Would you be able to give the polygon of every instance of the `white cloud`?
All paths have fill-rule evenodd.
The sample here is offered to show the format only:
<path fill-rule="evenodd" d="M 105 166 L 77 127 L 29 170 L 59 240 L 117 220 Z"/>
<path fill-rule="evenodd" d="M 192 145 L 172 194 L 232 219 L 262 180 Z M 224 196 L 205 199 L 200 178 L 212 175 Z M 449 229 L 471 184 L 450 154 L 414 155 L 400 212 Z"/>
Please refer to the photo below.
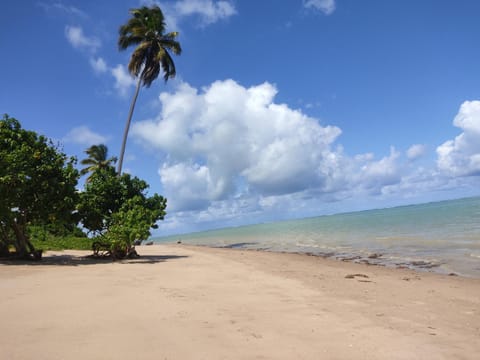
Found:
<path fill-rule="evenodd" d="M 336 142 L 342 131 L 334 126 L 326 126 L 303 112 L 275 102 L 277 87 L 267 82 L 246 88 L 231 79 L 215 82 L 200 90 L 180 81 L 174 91 L 160 93 L 161 112 L 156 117 L 133 124 L 131 133 L 135 140 L 162 155 L 158 170 L 163 193 L 169 200 L 169 214 L 176 220 L 171 224 L 198 224 L 200 228 L 220 223 L 224 226 L 299 216 L 311 216 L 328 207 L 332 212 L 347 209 L 334 204 L 350 204 L 351 209 L 365 208 L 365 203 L 383 206 L 381 201 L 411 202 L 416 198 L 428 199 L 428 194 L 439 199 L 447 193 L 460 193 L 461 189 L 471 188 L 480 180 L 463 175 L 480 174 L 480 101 L 464 102 L 453 124 L 462 129 L 462 134 L 438 147 L 438 168 L 420 166 L 414 161 L 425 154 L 427 147 L 422 144 L 413 144 L 403 155 L 392 146 L 389 154 L 379 157 L 372 153 L 349 156 Z"/>
<path fill-rule="evenodd" d="M 88 127 L 84 126 L 80 126 L 72 129 L 63 139 L 63 141 L 69 143 L 73 143 L 81 145 L 90 146 L 96 144 L 101 144 L 107 141 L 106 137 L 92 131 Z"/>
<path fill-rule="evenodd" d="M 361 171 L 351 173 L 361 187 L 370 190 L 371 193 L 380 193 L 385 186 L 391 185 L 400 182 L 401 178 L 401 173 L 398 161 L 400 153 L 396 151 L 394 147 L 391 147 L 389 156 L 384 157 L 378 161 L 369 160 L 365 164 L 361 166 Z"/>
<path fill-rule="evenodd" d="M 50 12 L 57 11 L 64 13 L 68 15 L 72 15 L 83 18 L 88 18 L 88 15 L 83 11 L 73 6 L 60 3 L 52 3 L 48 4 L 48 3 L 39 2 L 38 5 L 43 8 L 46 12 Z"/>
<path fill-rule="evenodd" d="M 335 0 L 304 0 L 304 7 L 307 8 L 318 10 L 322 12 L 327 15 L 328 15 L 332 14 L 335 10 L 336 6 L 335 4 Z"/>
<path fill-rule="evenodd" d="M 123 65 L 120 64 L 115 67 L 110 69 L 111 73 L 115 79 L 115 82 L 114 86 L 118 91 L 121 96 L 125 96 L 130 87 L 135 87 L 136 81 L 129 73 Z"/>
<path fill-rule="evenodd" d="M 214 181 L 211 176 L 209 167 L 196 164 L 191 165 L 183 163 L 179 163 L 174 165 L 169 165 L 165 164 L 159 171 L 163 183 L 168 189 L 170 193 L 176 193 L 176 208 L 181 209 L 185 208 L 192 210 L 203 209 L 209 205 L 209 199 L 215 199 L 218 195 L 218 189 L 221 185 Z"/>
<path fill-rule="evenodd" d="M 138 141 L 162 155 L 158 170 L 163 193 L 169 200 L 170 232 L 178 225 L 184 230 L 199 230 L 218 225 L 226 226 L 296 217 L 317 215 L 321 212 L 335 212 L 370 207 L 400 204 L 444 198 L 450 194 L 468 195 L 468 189 L 478 188 L 479 177 L 465 176 L 480 174 L 480 101 L 464 102 L 453 123 L 464 131 L 453 140 L 449 140 L 437 148 L 438 158 L 437 167 L 421 167 L 414 161 L 425 154 L 427 145 L 414 143 L 403 155 L 392 146 L 389 154 L 379 157 L 372 153 L 348 156 L 340 145 L 335 144 L 341 133 L 340 129 L 334 126 L 326 126 L 303 112 L 275 102 L 277 89 L 269 83 L 245 87 L 232 80 L 215 81 L 200 90 L 180 81 L 174 91 L 160 93 L 161 111 L 157 117 L 134 123 L 131 134 Z"/>
<path fill-rule="evenodd" d="M 228 18 L 238 13 L 232 1 L 220 0 L 221 1 L 209 0 L 181 0 L 174 3 L 160 2 L 160 6 L 165 16 L 167 27 L 170 29 L 178 31 L 180 27 L 179 23 L 189 17 L 199 17 L 201 26 L 206 26 Z M 152 1 L 145 1 L 148 5 L 152 3 Z"/>
<path fill-rule="evenodd" d="M 94 57 L 90 58 L 90 64 L 96 73 L 103 73 L 107 72 L 108 68 L 106 63 L 104 59 L 101 57 L 95 59 Z"/>
<path fill-rule="evenodd" d="M 198 206 L 200 196 L 205 204 L 210 201 L 225 199 L 239 192 L 251 191 L 272 194 L 288 193 L 322 185 L 335 163 L 336 154 L 331 151 L 330 146 L 340 134 L 340 129 L 331 126 L 323 127 L 314 119 L 283 104 L 275 104 L 273 100 L 277 91 L 273 85 L 266 83 L 248 88 L 243 87 L 232 80 L 216 81 L 201 93 L 183 82 L 174 94 L 163 93 L 159 96 L 163 106 L 159 118 L 134 124 L 132 134 L 141 140 L 168 153 L 169 159 L 160 170 L 162 184 L 168 193 L 175 193 L 175 204 L 181 203 L 187 208 L 187 197 L 192 200 L 192 206 Z M 193 186 L 199 195 L 194 197 L 188 190 L 181 189 Z"/>
<path fill-rule="evenodd" d="M 413 161 L 421 157 L 425 154 L 426 150 L 426 146 L 422 144 L 414 144 L 407 150 L 406 154 L 408 159 L 412 161 Z"/>
<path fill-rule="evenodd" d="M 84 35 L 82 27 L 72 26 L 66 26 L 65 31 L 65 35 L 67 39 L 74 48 L 87 50 L 92 53 L 95 53 L 97 49 L 102 45 L 99 39 L 95 37 L 88 37 Z"/>
<path fill-rule="evenodd" d="M 220 20 L 225 19 L 237 13 L 236 12 L 234 5 L 228 1 L 197 0 L 183 0 L 175 2 L 175 10 L 180 16 L 184 17 L 196 15 L 200 16 L 202 23 L 206 25 L 214 23 Z"/>
<path fill-rule="evenodd" d="M 448 140 L 438 147 L 436 151 L 438 156 L 437 163 L 438 168 L 445 173 L 452 176 L 463 176 L 476 175 L 480 174 L 480 101 L 465 101 L 461 106 L 453 122 L 454 126 L 458 127 L 464 131 L 452 140 Z"/>
<path fill-rule="evenodd" d="M 134 123 L 131 134 L 145 145 L 161 150 L 166 157 L 159 170 L 162 186 L 167 197 L 172 199 L 168 205 L 173 211 L 206 209 L 214 204 L 238 198 L 269 197 L 270 202 L 274 197 L 297 193 L 308 193 L 307 197 L 323 194 L 332 198 L 354 192 L 381 193 L 382 189 L 401 180 L 399 162 L 400 154 L 392 147 L 390 155 L 376 161 L 373 153 L 350 158 L 344 155 L 341 146 L 332 146 L 342 131 L 335 126 L 322 126 L 317 119 L 311 118 L 302 112 L 274 102 L 277 90 L 270 82 L 246 88 L 231 80 L 217 81 L 200 91 L 185 83 L 180 83 L 174 93 L 162 93 L 159 98 L 163 108 L 157 118 Z M 256 206 L 263 207 L 267 202 L 260 203 L 258 198 Z"/>
<path fill-rule="evenodd" d="M 89 63 L 96 74 L 103 74 L 107 73 L 113 76 L 115 80 L 114 87 L 120 96 L 126 96 L 129 88 L 135 86 L 136 80 L 131 76 L 123 65 L 119 64 L 115 67 L 110 67 L 102 57 L 95 57 L 96 48 L 100 46 L 100 42 L 93 38 L 89 38 L 85 37 L 81 28 L 71 27 L 67 27 L 66 34 L 67 38 L 74 48 L 81 49 L 85 49 L 89 50 Z"/>

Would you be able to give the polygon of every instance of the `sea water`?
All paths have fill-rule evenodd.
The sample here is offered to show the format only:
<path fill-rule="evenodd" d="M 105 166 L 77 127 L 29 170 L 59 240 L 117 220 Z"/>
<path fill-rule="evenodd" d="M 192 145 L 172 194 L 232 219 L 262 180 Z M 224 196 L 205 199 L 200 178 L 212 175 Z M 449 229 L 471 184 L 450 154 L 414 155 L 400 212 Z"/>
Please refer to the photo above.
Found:
<path fill-rule="evenodd" d="M 415 205 L 348 213 L 272 223 L 215 230 L 153 239 L 156 242 L 178 242 L 215 247 L 223 247 L 253 249 L 269 251 L 304 253 L 351 261 L 394 267 L 400 267 L 480 278 L 480 197 L 476 197 Z"/>

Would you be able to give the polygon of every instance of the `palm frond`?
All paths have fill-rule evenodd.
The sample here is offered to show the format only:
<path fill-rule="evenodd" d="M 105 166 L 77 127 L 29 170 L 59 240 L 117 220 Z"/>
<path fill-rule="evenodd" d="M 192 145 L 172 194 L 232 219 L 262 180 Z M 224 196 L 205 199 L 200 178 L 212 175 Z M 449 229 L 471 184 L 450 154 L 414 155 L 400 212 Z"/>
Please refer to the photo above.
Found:
<path fill-rule="evenodd" d="M 81 161 L 81 165 L 87 166 L 81 170 L 80 173 L 82 176 L 88 173 L 93 173 L 99 169 L 104 168 L 111 166 L 117 161 L 117 158 L 115 157 L 108 158 L 108 150 L 107 146 L 103 144 L 93 145 L 84 151 L 89 156 Z M 90 177 L 86 179 L 88 183 Z"/>
<path fill-rule="evenodd" d="M 179 42 L 175 40 L 179 36 L 178 32 L 171 32 L 164 35 L 165 25 L 164 16 L 161 10 L 157 5 L 150 8 L 144 7 L 129 10 L 132 16 L 125 25 L 120 27 L 118 45 L 121 50 L 125 49 L 132 45 L 136 45 L 128 65 L 129 72 L 136 77 L 140 76 L 143 86 L 149 87 L 163 70 L 165 81 L 175 76 L 176 72 L 174 63 L 169 51 L 176 55 L 180 55 L 182 50 Z"/>
<path fill-rule="evenodd" d="M 93 159 L 89 158 L 87 158 L 82 160 L 81 160 L 80 164 L 83 165 L 93 165 L 97 163 L 97 161 Z"/>
<path fill-rule="evenodd" d="M 166 50 L 165 53 L 161 58 L 160 62 L 161 62 L 162 69 L 164 73 L 164 77 L 165 83 L 170 78 L 172 78 L 176 76 L 176 69 L 173 60 L 170 55 Z"/>
<path fill-rule="evenodd" d="M 107 157 L 108 149 L 105 144 L 101 144 L 97 145 L 93 145 L 86 150 L 85 153 L 91 158 L 96 160 L 97 161 L 102 161 L 106 159 Z"/>
<path fill-rule="evenodd" d="M 182 51 L 180 44 L 173 38 L 167 37 L 163 37 L 161 40 L 161 45 L 167 49 L 171 51 L 176 55 L 180 55 Z"/>
<path fill-rule="evenodd" d="M 90 172 L 91 168 L 90 170 L 90 167 L 89 167 L 82 169 L 80 172 L 80 174 L 81 176 L 85 175 Z"/>
<path fill-rule="evenodd" d="M 136 77 L 137 76 L 138 76 L 145 62 L 149 52 L 150 48 L 150 43 L 148 42 L 144 42 L 137 46 L 137 47 L 132 54 L 130 61 L 128 65 L 129 72 Z"/>
<path fill-rule="evenodd" d="M 143 85 L 147 87 L 147 88 L 151 86 L 152 82 L 157 78 L 160 72 L 160 64 L 156 61 L 152 61 L 150 58 L 145 65 L 144 69 L 141 76 L 142 81 Z"/>

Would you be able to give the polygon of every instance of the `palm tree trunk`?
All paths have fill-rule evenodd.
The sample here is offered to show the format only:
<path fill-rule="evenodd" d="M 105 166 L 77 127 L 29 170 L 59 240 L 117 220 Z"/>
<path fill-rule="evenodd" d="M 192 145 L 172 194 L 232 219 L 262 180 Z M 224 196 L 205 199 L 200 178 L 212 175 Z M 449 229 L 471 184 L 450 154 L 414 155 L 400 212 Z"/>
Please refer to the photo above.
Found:
<path fill-rule="evenodd" d="M 141 84 L 141 77 L 139 77 L 138 80 L 135 93 L 131 103 L 129 113 L 124 132 L 121 150 L 120 153 L 117 171 L 117 176 L 121 176 L 122 167 L 126 145 L 128 134 L 131 122 L 132 117 L 136 102 L 139 92 Z"/>

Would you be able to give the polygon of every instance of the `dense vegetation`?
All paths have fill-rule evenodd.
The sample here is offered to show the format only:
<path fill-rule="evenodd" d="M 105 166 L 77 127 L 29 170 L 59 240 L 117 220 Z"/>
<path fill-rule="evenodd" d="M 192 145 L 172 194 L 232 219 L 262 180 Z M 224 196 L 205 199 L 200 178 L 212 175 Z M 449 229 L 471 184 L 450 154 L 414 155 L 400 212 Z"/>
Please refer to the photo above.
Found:
<path fill-rule="evenodd" d="M 108 148 L 103 144 L 93 145 L 85 151 L 88 157 L 80 162 L 85 166 L 80 172 L 75 168 L 76 159 L 67 156 L 47 138 L 22 128 L 19 121 L 6 115 L 0 122 L 0 256 L 11 256 L 40 259 L 43 250 L 71 247 L 80 248 L 93 248 L 95 254 L 107 254 L 117 258 L 136 255 L 134 244 L 147 238 L 151 228 L 156 228 L 156 222 L 165 217 L 166 199 L 159 195 L 147 196 L 148 185 L 145 181 L 121 172 L 128 132 L 135 104 L 141 85 L 149 87 L 162 71 L 165 82 L 177 73 L 170 53 L 177 55 L 181 53 L 181 46 L 176 40 L 177 32 L 165 33 L 164 15 L 158 6 L 144 7 L 130 10 L 131 17 L 119 30 L 118 46 L 121 51 L 135 45 L 128 67 L 131 74 L 138 79 L 137 86 L 131 105 L 124 134 L 117 172 L 114 167 L 117 157 L 108 157 Z M 79 191 L 77 187 L 79 177 L 88 174 L 84 189 Z"/>
<path fill-rule="evenodd" d="M 148 186 L 146 182 L 136 177 L 132 177 L 128 174 L 118 175 L 113 166 L 96 169 L 86 183 L 84 191 L 80 193 L 77 209 L 79 218 L 84 228 L 94 235 L 99 238 L 99 244 L 110 253 L 117 257 L 129 256 L 134 253 L 133 244 L 137 241 L 146 240 L 150 234 L 149 228 L 157 228 L 156 221 L 164 219 L 166 204 L 166 199 L 156 193 L 149 198 L 146 193 Z"/>
<path fill-rule="evenodd" d="M 67 156 L 58 150 L 50 140 L 33 132 L 22 129 L 19 121 L 6 115 L 0 122 L 0 246 L 0 253 L 6 253 L 10 246 L 14 247 L 17 254 L 21 257 L 31 256 L 38 257 L 42 256 L 35 249 L 29 238 L 28 226 L 53 223 L 72 225 L 75 221 L 74 209 L 78 201 L 78 193 L 75 188 L 79 176 L 78 171 L 74 168 L 75 160 Z"/>
<path fill-rule="evenodd" d="M 150 234 L 150 229 L 157 227 L 156 222 L 165 217 L 166 199 L 159 195 L 147 196 L 148 183 L 128 174 L 118 175 L 114 169 L 115 158 L 107 159 L 107 149 L 105 145 L 95 145 L 86 150 L 89 160 L 81 162 L 89 166 L 81 172 L 89 175 L 82 192 L 76 188 L 81 173 L 75 168 L 76 160 L 65 155 L 48 138 L 22 128 L 18 120 L 5 115 L 0 122 L 0 212 L 0 256 L 14 256 L 22 258 L 40 258 L 42 250 L 61 249 L 71 247 L 86 249 L 96 245 L 98 250 L 115 257 L 124 257 L 136 254 L 134 247 L 135 242 L 147 239 Z"/>

